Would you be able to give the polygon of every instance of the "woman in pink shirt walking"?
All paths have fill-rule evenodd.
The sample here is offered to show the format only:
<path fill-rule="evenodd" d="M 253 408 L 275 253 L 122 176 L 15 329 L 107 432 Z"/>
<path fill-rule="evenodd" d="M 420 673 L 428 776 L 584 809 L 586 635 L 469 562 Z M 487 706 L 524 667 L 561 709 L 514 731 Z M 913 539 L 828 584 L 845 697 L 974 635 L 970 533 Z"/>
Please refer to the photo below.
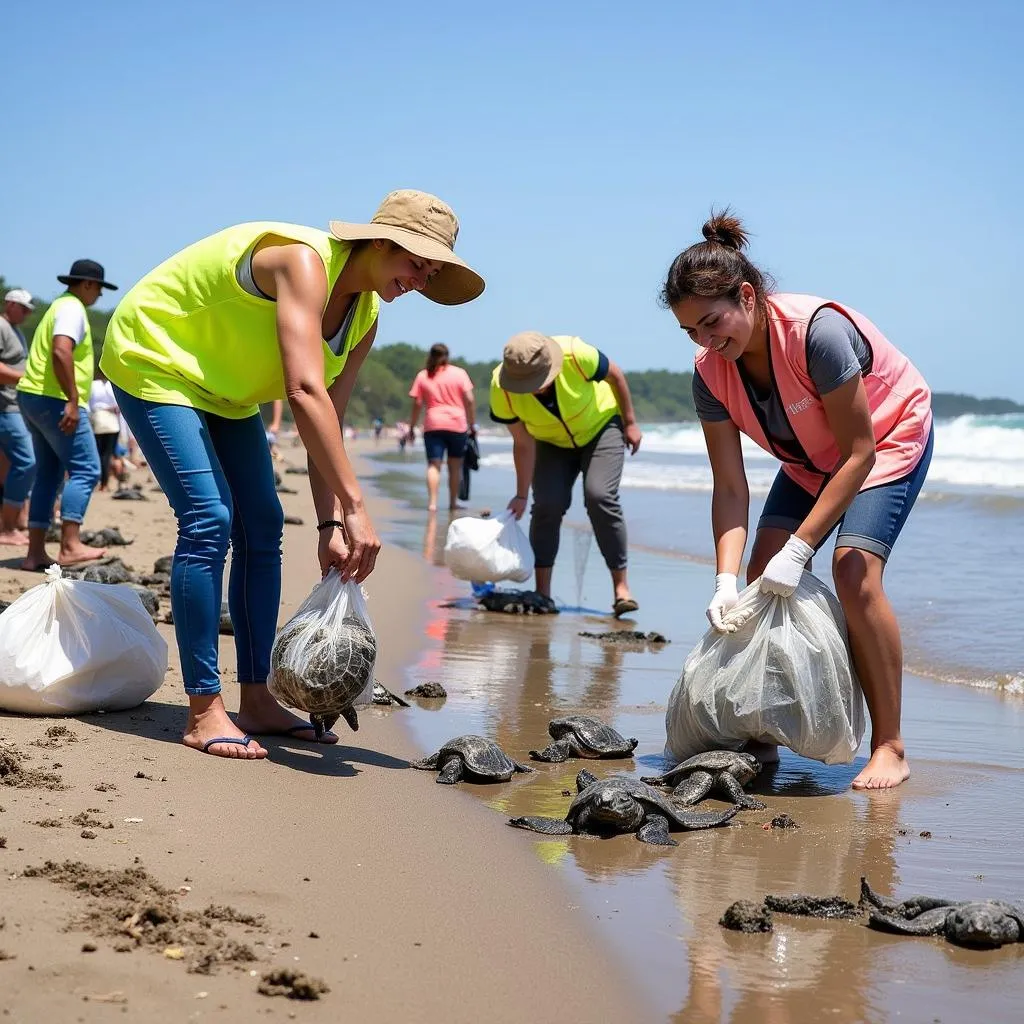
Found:
<path fill-rule="evenodd" d="M 469 434 L 476 435 L 475 402 L 472 381 L 464 369 L 449 364 L 449 351 L 446 345 L 439 343 L 431 346 L 424 369 L 417 374 L 409 393 L 413 401 L 408 434 L 412 438 L 421 408 L 425 409 L 423 435 L 427 463 L 428 510 L 433 513 L 437 510 L 441 465 L 447 455 L 450 509 L 456 509 L 463 459 Z"/>

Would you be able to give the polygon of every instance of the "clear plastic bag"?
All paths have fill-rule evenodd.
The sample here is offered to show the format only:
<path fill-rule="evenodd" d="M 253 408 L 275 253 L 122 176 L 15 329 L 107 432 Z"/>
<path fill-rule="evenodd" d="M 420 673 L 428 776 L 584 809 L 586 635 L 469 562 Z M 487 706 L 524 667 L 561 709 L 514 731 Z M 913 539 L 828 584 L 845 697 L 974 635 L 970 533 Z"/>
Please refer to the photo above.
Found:
<path fill-rule="evenodd" d="M 669 698 L 666 715 L 666 756 L 677 762 L 710 749 L 738 749 L 747 739 L 773 742 L 826 764 L 847 763 L 854 758 L 865 730 L 863 696 L 848 650 L 845 619 L 837 599 L 819 579 L 805 571 L 795 593 L 789 599 L 761 593 L 757 581 L 746 588 L 725 620 L 739 624 L 734 634 L 709 630 L 688 657 L 681 676 Z"/>
<path fill-rule="evenodd" d="M 293 616 L 277 632 L 271 654 L 271 672 L 267 682 L 270 691 L 280 702 L 322 719 L 333 721 L 345 710 L 371 701 L 377 644 L 361 587 L 352 581 L 343 583 L 336 569 L 331 569 L 323 580 L 317 584 Z"/>
<path fill-rule="evenodd" d="M 506 511 L 493 518 L 461 517 L 451 522 L 447 534 L 444 555 L 446 564 L 454 576 L 460 579 L 477 582 L 497 582 L 508 580 L 521 583 L 530 579 L 534 568 L 534 556 L 529 540 L 510 511 Z"/>
<path fill-rule="evenodd" d="M 144 702 L 161 686 L 167 669 L 168 647 L 136 593 L 127 587 L 63 578 L 60 567 L 54 565 L 45 571 L 47 581 L 23 593 L 0 617 L 0 709 L 34 715 L 65 715 L 130 709 Z"/>

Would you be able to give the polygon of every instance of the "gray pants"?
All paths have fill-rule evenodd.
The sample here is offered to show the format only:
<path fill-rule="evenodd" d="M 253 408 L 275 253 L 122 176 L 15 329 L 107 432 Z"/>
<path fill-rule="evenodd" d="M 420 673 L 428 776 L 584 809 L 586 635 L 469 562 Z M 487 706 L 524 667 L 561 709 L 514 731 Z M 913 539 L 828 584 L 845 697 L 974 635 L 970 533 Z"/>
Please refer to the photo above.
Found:
<path fill-rule="evenodd" d="M 571 505 L 573 487 L 579 474 L 583 473 L 585 506 L 600 550 L 610 571 L 624 569 L 627 564 L 627 533 L 618 494 L 624 459 L 624 436 L 621 421 L 615 416 L 592 441 L 582 448 L 563 448 L 538 440 L 533 481 L 534 499 L 531 516 L 530 537 L 537 568 L 551 568 L 558 552 L 561 521 Z"/>

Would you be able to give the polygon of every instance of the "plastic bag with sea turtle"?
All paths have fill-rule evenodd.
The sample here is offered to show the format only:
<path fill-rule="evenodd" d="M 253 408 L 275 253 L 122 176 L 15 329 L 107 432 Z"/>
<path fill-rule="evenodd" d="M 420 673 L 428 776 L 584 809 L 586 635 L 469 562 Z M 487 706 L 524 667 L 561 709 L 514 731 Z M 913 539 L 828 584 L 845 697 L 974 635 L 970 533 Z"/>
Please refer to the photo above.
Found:
<path fill-rule="evenodd" d="M 332 568 L 321 582 L 317 584 L 293 616 L 278 630 L 272 649 L 268 689 L 283 704 L 308 713 L 318 738 L 342 716 L 353 730 L 359 729 L 356 706 L 371 703 L 377 647 L 376 637 L 370 621 L 362 588 L 352 581 L 343 583 L 337 570 Z"/>
<path fill-rule="evenodd" d="M 710 628 L 687 658 L 681 676 L 669 698 L 666 714 L 666 757 L 678 762 L 711 749 L 739 749 L 748 739 L 774 743 L 826 764 L 847 763 L 855 757 L 865 730 L 863 696 L 850 656 L 844 615 L 837 599 L 819 579 L 805 570 L 795 593 L 789 598 L 762 593 L 757 580 L 746 588 L 725 619 L 737 626 L 736 632 L 722 633 Z"/>

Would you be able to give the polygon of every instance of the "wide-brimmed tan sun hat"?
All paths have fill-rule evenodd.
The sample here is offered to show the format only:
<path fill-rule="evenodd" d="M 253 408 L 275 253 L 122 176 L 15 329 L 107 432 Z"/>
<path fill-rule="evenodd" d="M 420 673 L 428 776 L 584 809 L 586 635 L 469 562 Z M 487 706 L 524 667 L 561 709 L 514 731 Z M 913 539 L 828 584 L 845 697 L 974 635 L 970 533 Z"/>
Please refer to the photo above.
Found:
<path fill-rule="evenodd" d="M 332 236 L 344 241 L 387 239 L 419 257 L 440 262 L 445 265 L 430 280 L 421 292 L 434 302 L 447 305 L 461 304 L 473 300 L 483 292 L 485 285 L 483 278 L 453 253 L 460 223 L 451 207 L 435 196 L 421 191 L 405 189 L 391 192 L 384 199 L 369 224 L 331 221 L 329 226 Z"/>
<path fill-rule="evenodd" d="M 498 383 L 501 388 L 512 393 L 525 394 L 539 391 L 551 384 L 561 371 L 564 357 L 562 347 L 552 338 L 536 331 L 526 331 L 514 335 L 505 345 Z"/>

